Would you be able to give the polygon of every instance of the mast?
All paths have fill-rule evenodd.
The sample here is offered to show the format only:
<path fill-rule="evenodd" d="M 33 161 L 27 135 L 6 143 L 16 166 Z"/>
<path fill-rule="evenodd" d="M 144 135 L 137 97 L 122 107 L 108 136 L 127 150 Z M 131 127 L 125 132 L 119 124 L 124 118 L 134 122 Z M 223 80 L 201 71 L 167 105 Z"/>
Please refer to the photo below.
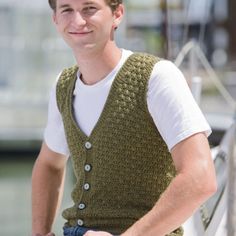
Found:
<path fill-rule="evenodd" d="M 164 57 L 167 58 L 168 58 L 168 50 L 169 46 L 168 39 L 168 12 L 167 14 L 168 8 L 168 0 L 162 0 L 160 1 L 160 5 L 162 16 L 161 29 L 161 33 L 163 37 L 163 47 Z"/>

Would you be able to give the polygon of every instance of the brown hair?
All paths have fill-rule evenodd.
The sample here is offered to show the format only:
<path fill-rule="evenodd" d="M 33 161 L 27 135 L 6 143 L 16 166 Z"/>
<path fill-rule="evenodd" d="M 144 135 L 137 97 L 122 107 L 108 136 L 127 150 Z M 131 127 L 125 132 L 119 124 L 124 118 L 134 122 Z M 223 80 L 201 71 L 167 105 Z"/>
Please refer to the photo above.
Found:
<path fill-rule="evenodd" d="M 116 9 L 119 5 L 120 4 L 122 4 L 122 0 L 105 0 L 105 1 L 110 7 L 112 11 L 115 11 Z M 48 0 L 50 6 L 55 12 L 56 8 L 56 1 L 58 0 Z"/>

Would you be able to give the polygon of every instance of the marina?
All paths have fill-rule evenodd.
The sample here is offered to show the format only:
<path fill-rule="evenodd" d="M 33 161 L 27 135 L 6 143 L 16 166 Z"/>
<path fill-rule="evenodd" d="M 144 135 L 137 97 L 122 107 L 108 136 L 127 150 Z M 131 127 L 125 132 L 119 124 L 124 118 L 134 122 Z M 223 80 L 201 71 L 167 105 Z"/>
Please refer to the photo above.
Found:
<path fill-rule="evenodd" d="M 235 232 L 229 232 L 233 227 L 230 221 L 235 214 L 235 202 L 232 198 L 236 192 L 234 188 L 236 177 L 232 172 L 234 166 L 236 142 L 235 124 L 236 120 L 236 78 L 235 45 L 231 46 L 229 38 L 233 38 L 230 28 L 220 28 L 226 24 L 228 15 L 232 15 L 222 1 L 214 9 L 217 13 L 213 22 L 215 26 L 214 37 L 215 42 L 209 42 L 212 38 L 204 40 L 198 34 L 197 40 L 187 40 L 186 34 L 190 32 L 195 24 L 188 25 L 184 22 L 188 12 L 188 4 L 184 5 L 179 1 L 172 1 L 172 4 L 166 5 L 170 10 L 165 12 L 165 5 L 160 4 L 168 1 L 151 1 L 147 4 L 140 0 L 129 0 L 126 6 L 130 11 L 122 26 L 117 30 L 118 44 L 136 51 L 140 50 L 171 59 L 183 72 L 195 98 L 207 119 L 213 131 L 209 139 L 217 175 L 218 187 L 217 193 L 198 209 L 196 213 L 184 224 L 185 232 L 184 236 L 236 236 Z M 46 1 L 38 0 L 36 6 L 29 0 L 25 0 L 21 2 L 14 0 L 5 0 L 0 2 L 0 23 L 2 27 L 0 34 L 0 172 L 0 215 L 1 235 L 9 236 L 30 235 L 31 229 L 31 175 L 34 162 L 39 152 L 47 119 L 48 102 L 51 90 L 61 69 L 75 63 L 70 51 L 64 43 L 59 39 L 53 26 L 49 24 L 51 16 Z M 61 216 L 62 209 L 71 205 L 70 192 L 74 183 L 70 162 L 69 160 L 65 186 L 65 194 L 53 228 L 57 236 L 63 235 L 61 229 L 64 222 Z M 204 27 L 210 26 L 211 21 L 204 18 L 200 25 L 204 34 Z M 211 43 L 216 46 L 208 52 L 205 47 L 211 48 Z M 232 207 L 228 213 L 227 209 L 230 203 Z M 229 52 L 233 54 L 232 59 L 228 56 Z M 172 23 L 169 28 L 165 25 Z M 161 22 L 164 18 L 168 22 Z M 192 2 L 185 0 L 186 4 Z M 227 1 L 229 5 L 233 1 Z"/>

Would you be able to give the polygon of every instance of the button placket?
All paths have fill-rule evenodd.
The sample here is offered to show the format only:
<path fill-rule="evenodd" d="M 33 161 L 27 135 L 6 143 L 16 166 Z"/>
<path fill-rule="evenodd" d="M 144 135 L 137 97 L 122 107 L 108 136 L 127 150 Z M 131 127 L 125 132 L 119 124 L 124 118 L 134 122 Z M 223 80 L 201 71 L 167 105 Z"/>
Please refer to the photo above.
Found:
<path fill-rule="evenodd" d="M 83 226 L 84 223 L 82 219 L 78 219 L 78 221 L 77 222 L 79 226 Z"/>
<path fill-rule="evenodd" d="M 86 141 L 84 144 L 85 150 L 86 160 L 87 160 L 84 165 L 84 169 L 85 175 L 84 184 L 83 182 L 82 188 L 84 192 L 89 190 L 90 188 L 90 183 L 88 181 L 89 176 L 89 172 L 91 172 L 92 168 L 92 166 L 89 162 L 90 151 L 92 148 L 92 143 L 90 141 Z M 86 200 L 86 195 L 84 195 L 84 199 L 82 196 L 81 201 L 78 205 L 78 210 L 82 211 L 86 209 L 87 208 L 87 204 L 84 203 L 83 199 L 85 200 Z M 83 226 L 84 225 L 84 221 L 82 219 L 78 219 L 78 222 L 77 222 L 79 226 Z"/>
<path fill-rule="evenodd" d="M 89 183 L 85 183 L 83 187 L 84 190 L 88 191 L 90 188 L 90 184 Z"/>
<path fill-rule="evenodd" d="M 82 210 L 86 208 L 86 205 L 84 203 L 80 203 L 78 207 L 81 211 Z"/>
<path fill-rule="evenodd" d="M 86 141 L 85 143 L 85 147 L 87 150 L 87 156 L 89 156 L 89 151 L 92 147 L 92 143 L 90 141 Z M 91 171 L 92 166 L 89 164 L 85 164 L 84 169 L 86 173 L 87 171 L 87 173 Z M 83 186 L 83 189 L 87 191 L 88 189 L 89 191 L 90 185 L 89 183 L 85 182 Z M 86 179 L 84 180 L 86 181 Z"/>
<path fill-rule="evenodd" d="M 92 146 L 91 142 L 87 141 L 86 143 L 85 141 L 85 148 L 88 150 L 92 148 Z"/>
<path fill-rule="evenodd" d="M 87 172 L 90 172 L 92 168 L 93 167 L 89 164 L 87 164 L 84 166 L 84 170 Z"/>

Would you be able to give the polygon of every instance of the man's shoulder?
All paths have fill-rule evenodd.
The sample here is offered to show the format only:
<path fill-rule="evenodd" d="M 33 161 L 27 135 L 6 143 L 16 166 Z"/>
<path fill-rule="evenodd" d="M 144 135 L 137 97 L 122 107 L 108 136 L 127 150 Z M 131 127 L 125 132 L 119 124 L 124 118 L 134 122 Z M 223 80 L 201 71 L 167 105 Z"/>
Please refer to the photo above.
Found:
<path fill-rule="evenodd" d="M 78 71 L 78 67 L 79 66 L 76 65 L 63 69 L 63 71 L 62 71 L 58 80 L 58 83 L 64 83 L 70 80 L 76 76 Z"/>
<path fill-rule="evenodd" d="M 61 111 L 63 105 L 66 99 L 66 98 L 73 90 L 74 85 L 77 78 L 78 65 L 77 67 L 76 65 L 71 67 L 70 67 L 63 70 L 57 82 L 56 89 L 56 96 L 59 110 Z"/>
<path fill-rule="evenodd" d="M 163 59 L 153 54 L 148 53 L 144 52 L 135 52 L 129 57 L 132 59 L 136 61 L 150 62 L 155 61 L 153 62 L 157 62 Z"/>
<path fill-rule="evenodd" d="M 149 78 L 150 75 L 153 69 L 158 62 L 162 59 L 152 54 L 147 53 L 143 52 L 134 52 L 133 54 L 129 56 L 129 57 L 124 65 L 124 69 L 126 69 L 130 72 L 138 75 L 146 79 Z M 142 75 L 144 76 L 141 76 Z"/>
<path fill-rule="evenodd" d="M 154 55 L 148 53 L 142 52 L 132 52 L 132 54 L 129 54 L 126 58 L 123 65 L 123 70 L 128 70 L 131 72 L 137 71 L 149 68 L 149 69 L 153 68 L 156 63 L 160 60 L 160 58 Z"/>
<path fill-rule="evenodd" d="M 57 82 L 57 91 L 63 89 L 67 88 L 70 84 L 75 82 L 77 78 L 78 67 L 79 66 L 75 65 L 64 69 L 63 70 L 61 73 Z"/>

